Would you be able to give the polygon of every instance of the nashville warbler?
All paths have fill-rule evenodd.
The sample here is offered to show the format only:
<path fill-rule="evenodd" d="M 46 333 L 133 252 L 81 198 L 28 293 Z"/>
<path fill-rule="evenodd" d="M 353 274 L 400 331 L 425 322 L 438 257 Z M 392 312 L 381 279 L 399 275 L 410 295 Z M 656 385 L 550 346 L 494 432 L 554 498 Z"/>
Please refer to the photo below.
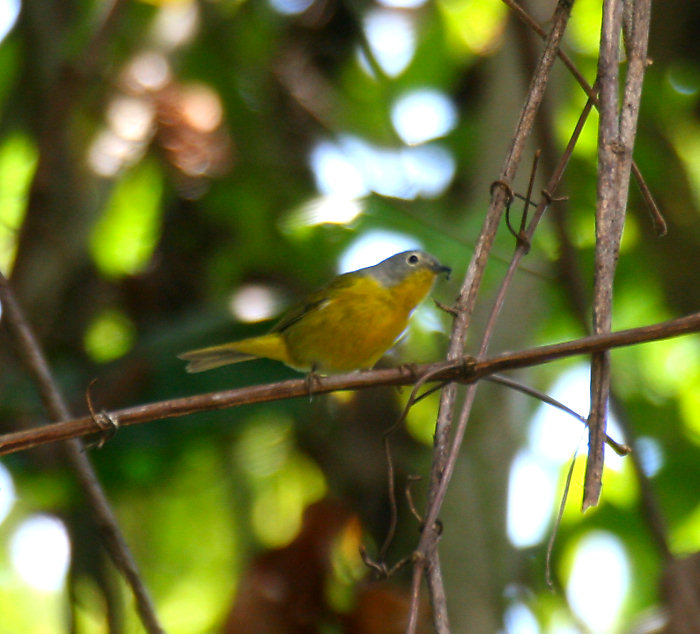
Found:
<path fill-rule="evenodd" d="M 328 374 L 371 368 L 392 345 L 406 327 L 411 313 L 430 291 L 438 275 L 444 272 L 448 277 L 451 269 L 440 264 L 436 258 L 420 250 L 410 250 L 395 255 L 375 265 L 340 275 L 287 312 L 268 334 L 186 352 L 178 356 L 188 362 L 187 372 L 199 372 L 224 365 L 262 357 L 278 360 L 297 370 Z"/>

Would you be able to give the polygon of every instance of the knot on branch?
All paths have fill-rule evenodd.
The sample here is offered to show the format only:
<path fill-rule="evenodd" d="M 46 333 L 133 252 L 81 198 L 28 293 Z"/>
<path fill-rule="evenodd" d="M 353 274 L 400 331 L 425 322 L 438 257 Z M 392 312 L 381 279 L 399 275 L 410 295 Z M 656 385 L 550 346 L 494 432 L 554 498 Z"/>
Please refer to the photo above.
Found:
<path fill-rule="evenodd" d="M 515 197 L 513 191 L 511 187 L 506 181 L 501 180 L 497 180 L 491 183 L 489 190 L 490 194 L 492 197 L 499 186 L 504 192 L 506 196 L 506 200 L 505 204 L 508 208 L 512 203 Z"/>

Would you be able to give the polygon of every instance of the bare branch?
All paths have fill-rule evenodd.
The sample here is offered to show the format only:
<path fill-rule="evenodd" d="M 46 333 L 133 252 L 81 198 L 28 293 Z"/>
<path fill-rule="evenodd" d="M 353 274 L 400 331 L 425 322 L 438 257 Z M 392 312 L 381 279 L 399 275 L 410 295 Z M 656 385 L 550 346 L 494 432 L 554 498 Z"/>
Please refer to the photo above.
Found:
<path fill-rule="evenodd" d="M 653 222 L 654 229 L 658 236 L 664 236 L 667 231 L 667 225 L 662 213 L 653 196 L 638 166 L 633 159 L 632 164 L 632 171 Z M 559 48 L 557 55 L 584 91 L 593 101 L 595 108 L 599 107 L 596 87 L 590 85 L 577 68 L 569 56 Z M 543 39 L 547 36 L 546 32 L 526 10 L 514 0 L 502 0 L 508 6 L 521 21 Z"/>
<path fill-rule="evenodd" d="M 106 548 L 116 566 L 124 575 L 134 594 L 141 619 L 147 631 L 152 634 L 159 634 L 165 631 L 160 626 L 148 592 L 142 580 L 135 562 L 92 466 L 79 440 L 71 439 L 61 445 L 67 460 L 73 471 L 94 514 Z M 71 416 L 55 382 L 42 351 L 22 313 L 6 278 L 0 272 L 0 299 L 3 309 L 3 322 L 17 346 L 20 355 L 40 393 L 44 406 L 52 418 L 57 421 L 68 420 Z"/>
<path fill-rule="evenodd" d="M 596 237 L 593 312 L 593 333 L 610 332 L 612 319 L 612 292 L 621 236 L 624 223 L 625 206 L 620 206 L 619 188 L 621 184 L 617 154 L 623 151 L 619 144 L 618 97 L 619 59 L 619 42 L 622 26 L 623 5 L 622 0 L 605 0 L 603 7 L 601 38 L 598 72 L 598 81 L 600 89 L 600 118 L 598 144 L 598 197 L 596 211 Z M 606 428 L 610 378 L 610 360 L 606 351 L 593 356 L 591 370 L 591 408 L 589 418 L 589 447 L 584 489 L 583 510 L 598 503 L 601 489 L 604 458 L 604 444 L 602 439 Z"/>
<path fill-rule="evenodd" d="M 488 258 L 503 211 L 510 194 L 510 184 L 517 171 L 525 144 L 531 133 L 536 114 L 543 99 L 550 74 L 571 12 L 571 2 L 560 0 L 554 12 L 551 30 L 531 81 L 511 145 L 506 155 L 497 181 L 505 186 L 492 189 L 492 199 L 456 304 L 458 314 L 454 321 L 447 358 L 454 359 L 462 354 L 466 335 Z M 417 622 L 418 606 L 415 601 L 423 572 L 422 561 L 427 562 L 428 584 L 433 604 L 435 626 L 444 625 L 444 632 L 449 631 L 445 605 L 435 604 L 435 597 L 443 597 L 442 579 L 433 573 L 439 570 L 437 544 L 438 534 L 434 528 L 456 461 L 476 393 L 475 386 L 468 390 L 462 408 L 454 439 L 450 439 L 456 406 L 456 385 L 447 386 L 442 392 L 435 433 L 433 459 L 424 528 L 417 551 L 420 556 L 414 570 L 411 612 L 406 634 L 414 634 Z M 520 241 L 510 269 L 513 272 L 525 251 L 525 241 Z M 501 299 L 497 301 L 492 313 L 494 322 L 500 310 Z M 487 332 L 481 345 L 482 353 L 486 350 L 490 338 Z M 534 231 L 543 210 L 531 223 Z"/>
<path fill-rule="evenodd" d="M 577 419 L 585 425 L 587 425 L 587 418 L 547 394 L 507 377 L 500 375 L 493 375 L 483 378 L 486 380 L 504 385 L 512 389 L 533 397 L 547 404 L 557 408 Z M 621 444 L 611 438 L 606 434 L 605 443 L 620 456 L 625 456 L 631 453 L 631 447 Z"/>
<path fill-rule="evenodd" d="M 612 292 L 627 203 L 633 151 L 646 58 L 650 13 L 648 0 L 635 1 L 628 29 L 628 70 L 621 110 L 618 106 L 619 64 L 619 42 L 623 19 L 623 0 L 607 0 L 604 4 L 598 78 L 600 85 L 600 120 L 598 150 L 598 199 L 596 213 L 596 262 L 594 284 L 593 333 L 610 332 L 612 323 Z M 591 410 L 589 418 L 589 450 L 584 487 L 583 510 L 597 504 L 601 490 L 604 455 L 604 442 L 610 386 L 610 367 L 608 353 L 597 353 L 593 358 L 591 373 Z"/>
<path fill-rule="evenodd" d="M 378 386 L 395 386 L 411 384 L 427 374 L 431 375 L 431 381 L 453 381 L 469 383 L 503 371 L 534 366 L 572 356 L 590 354 L 597 351 L 629 346 L 700 332 L 700 312 L 661 323 L 599 335 L 593 335 L 569 341 L 513 352 L 506 352 L 479 361 L 470 357 L 416 366 L 409 374 L 402 368 L 372 370 L 341 375 L 319 377 L 313 391 L 317 395 L 336 391 L 366 389 Z M 308 396 L 308 386 L 304 377 L 286 381 L 209 393 L 135 406 L 105 413 L 119 423 L 120 428 L 193 414 L 253 404 Z M 27 430 L 0 435 L 0 455 L 7 455 L 45 444 L 103 432 L 90 415 Z"/>

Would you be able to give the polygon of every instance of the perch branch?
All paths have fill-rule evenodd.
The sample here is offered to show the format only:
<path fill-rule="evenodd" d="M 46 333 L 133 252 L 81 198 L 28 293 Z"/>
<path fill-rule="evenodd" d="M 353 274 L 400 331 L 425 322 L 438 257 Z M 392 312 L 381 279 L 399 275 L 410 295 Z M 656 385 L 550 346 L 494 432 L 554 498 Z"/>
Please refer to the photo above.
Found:
<path fill-rule="evenodd" d="M 395 386 L 412 384 L 430 372 L 432 381 L 452 381 L 469 383 L 504 371 L 534 366 L 572 356 L 590 354 L 597 351 L 640 344 L 700 332 L 700 313 L 693 314 L 665 322 L 599 335 L 593 335 L 561 343 L 547 345 L 514 352 L 504 352 L 479 361 L 469 357 L 415 366 L 409 373 L 404 368 L 382 369 L 331 376 L 319 376 L 314 386 L 314 395 L 344 390 L 366 389 L 378 386 Z M 108 416 L 119 423 L 120 428 L 203 412 L 300 397 L 308 398 L 308 384 L 304 377 L 280 382 L 208 393 L 135 406 L 109 412 Z M 7 455 L 49 443 L 101 433 L 103 429 L 89 415 L 27 430 L 0 435 L 0 455 Z"/>

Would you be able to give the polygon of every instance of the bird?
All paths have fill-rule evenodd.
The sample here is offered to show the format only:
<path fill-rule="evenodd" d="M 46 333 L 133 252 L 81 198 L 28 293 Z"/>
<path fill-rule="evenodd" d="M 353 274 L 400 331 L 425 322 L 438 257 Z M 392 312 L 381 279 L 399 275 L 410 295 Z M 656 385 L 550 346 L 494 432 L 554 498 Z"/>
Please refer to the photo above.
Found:
<path fill-rule="evenodd" d="M 267 334 L 181 353 L 178 357 L 188 362 L 186 370 L 193 373 L 258 358 L 265 358 L 281 361 L 295 370 L 316 374 L 334 374 L 372 368 L 406 328 L 412 311 L 429 293 L 439 275 L 444 273 L 449 279 L 450 268 L 441 264 L 435 257 L 421 250 L 409 250 L 394 255 L 374 265 L 340 275 L 289 310 Z"/>

